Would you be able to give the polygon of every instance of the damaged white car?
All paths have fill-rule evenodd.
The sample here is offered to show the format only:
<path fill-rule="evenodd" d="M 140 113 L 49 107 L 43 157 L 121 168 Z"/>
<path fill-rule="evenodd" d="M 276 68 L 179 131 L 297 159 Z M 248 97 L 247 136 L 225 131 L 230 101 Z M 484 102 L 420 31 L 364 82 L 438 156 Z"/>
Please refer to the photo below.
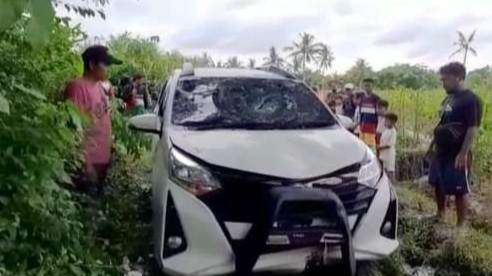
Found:
<path fill-rule="evenodd" d="M 153 196 L 155 257 L 163 272 L 170 275 L 216 275 L 233 273 L 244 274 L 261 271 L 302 270 L 310 267 L 339 263 L 344 267 L 347 275 L 356 275 L 356 262 L 385 258 L 397 248 L 397 199 L 391 184 L 372 151 L 341 125 L 339 121 L 303 82 L 280 70 L 272 68 L 256 69 L 201 69 L 189 67 L 177 71 L 167 82 L 154 113 L 133 117 L 130 122 L 134 128 L 155 134 L 155 154 L 153 166 Z"/>

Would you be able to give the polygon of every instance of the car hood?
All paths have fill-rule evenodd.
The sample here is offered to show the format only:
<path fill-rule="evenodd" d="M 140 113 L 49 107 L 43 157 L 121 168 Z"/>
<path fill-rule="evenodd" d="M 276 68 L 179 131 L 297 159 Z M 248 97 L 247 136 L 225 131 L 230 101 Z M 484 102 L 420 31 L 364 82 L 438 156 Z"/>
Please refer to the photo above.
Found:
<path fill-rule="evenodd" d="M 219 166 L 254 173 L 290 179 L 302 179 L 320 176 L 361 161 L 367 148 L 353 135 L 340 127 L 325 129 L 303 130 L 217 130 L 195 131 L 176 129 L 170 131 L 170 137 L 173 144 L 188 153 L 208 163 Z"/>

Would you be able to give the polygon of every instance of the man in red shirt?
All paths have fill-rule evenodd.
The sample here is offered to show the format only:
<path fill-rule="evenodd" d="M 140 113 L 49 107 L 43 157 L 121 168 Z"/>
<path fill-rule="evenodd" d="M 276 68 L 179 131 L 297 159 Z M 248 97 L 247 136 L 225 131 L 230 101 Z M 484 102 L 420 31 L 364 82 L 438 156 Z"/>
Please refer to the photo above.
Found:
<path fill-rule="evenodd" d="M 364 142 L 372 149 L 376 152 L 376 132 L 378 123 L 377 106 L 380 99 L 373 91 L 374 79 L 367 78 L 363 80 L 363 87 L 366 93 L 361 102 L 360 107 L 359 138 Z"/>
<path fill-rule="evenodd" d="M 82 55 L 84 66 L 84 71 L 83 76 L 70 82 L 66 88 L 65 93 L 65 97 L 76 105 L 82 113 L 86 114 L 90 120 L 90 124 L 86 132 L 83 140 L 84 154 L 84 165 L 79 175 L 74 180 L 76 187 L 91 194 L 100 194 L 102 190 L 105 177 L 110 163 L 111 151 L 111 124 L 108 99 L 101 84 L 107 79 L 107 67 L 112 64 L 120 64 L 121 62 L 109 54 L 107 48 L 103 46 L 91 46 L 84 51 Z"/>

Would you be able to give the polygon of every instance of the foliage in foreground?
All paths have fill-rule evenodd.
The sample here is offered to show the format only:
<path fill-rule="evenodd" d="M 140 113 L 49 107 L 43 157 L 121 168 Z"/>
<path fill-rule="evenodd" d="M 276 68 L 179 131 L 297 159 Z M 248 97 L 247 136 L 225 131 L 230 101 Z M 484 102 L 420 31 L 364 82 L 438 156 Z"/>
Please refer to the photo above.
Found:
<path fill-rule="evenodd" d="M 0 35 L 0 93 L 6 102 L 0 112 L 0 189 L 0 275 L 105 275 L 112 270 L 104 265 L 105 258 L 104 254 L 99 254 L 94 242 L 87 234 L 81 205 L 66 186 L 70 183 L 69 175 L 79 163 L 79 146 L 85 121 L 71 104 L 56 101 L 59 90 L 69 78 L 78 74 L 79 68 L 78 55 L 71 49 L 78 32 L 58 24 L 47 42 L 46 47 L 34 49 L 26 40 L 26 35 L 21 27 Z"/>

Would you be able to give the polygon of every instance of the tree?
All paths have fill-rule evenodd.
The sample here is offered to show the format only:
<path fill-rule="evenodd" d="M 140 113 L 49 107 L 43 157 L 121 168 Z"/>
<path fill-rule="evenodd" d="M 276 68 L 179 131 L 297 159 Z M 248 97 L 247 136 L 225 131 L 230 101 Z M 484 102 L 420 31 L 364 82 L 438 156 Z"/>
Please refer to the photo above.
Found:
<path fill-rule="evenodd" d="M 179 52 L 161 52 L 157 44 L 143 38 L 136 36 L 132 36 L 129 32 L 116 36 L 111 36 L 107 44 L 108 47 L 113 54 L 124 61 L 125 63 L 130 64 L 134 71 L 139 72 L 144 74 L 149 81 L 156 82 L 160 81 L 166 77 L 175 69 L 181 67 L 185 59 Z M 112 66 L 111 70 L 118 70 L 120 66 Z"/>
<path fill-rule="evenodd" d="M 311 34 L 307 33 L 301 33 L 299 36 L 299 41 L 294 41 L 292 46 L 286 47 L 283 49 L 291 54 L 288 55 L 293 59 L 293 63 L 300 62 L 300 68 L 302 69 L 303 79 L 305 78 L 304 74 L 306 70 L 306 66 L 312 62 L 317 60 L 319 54 L 322 50 L 323 44 L 315 41 L 315 37 Z"/>
<path fill-rule="evenodd" d="M 394 88 L 399 86 L 412 89 L 431 88 L 435 88 L 439 86 L 439 78 L 437 74 L 433 71 L 422 65 L 399 64 L 395 64 L 395 65 L 387 67 L 381 70 L 377 74 L 379 88 L 388 89 Z"/>
<path fill-rule="evenodd" d="M 470 72 L 469 73 L 466 79 L 466 80 L 468 84 L 469 85 L 473 87 L 481 87 L 479 86 L 491 87 L 492 85 L 492 67 L 488 66 L 474 70 Z"/>
<path fill-rule="evenodd" d="M 374 76 L 374 72 L 370 66 L 364 59 L 361 58 L 357 59 L 356 64 L 349 69 L 346 73 L 344 77 L 345 80 L 348 81 L 352 82 L 356 84 L 360 84 L 364 78 L 370 77 Z"/>
<path fill-rule="evenodd" d="M 470 52 L 475 56 L 477 55 L 477 51 L 472 47 L 472 42 L 473 44 L 476 32 L 476 31 L 475 29 L 467 38 L 464 33 L 460 31 L 457 31 L 458 35 L 458 41 L 456 41 L 453 45 L 457 46 L 458 48 L 457 50 L 453 52 L 450 56 L 451 57 L 459 53 L 463 53 L 463 63 L 466 67 L 468 52 Z"/>
<path fill-rule="evenodd" d="M 269 50 L 269 55 L 263 59 L 265 63 L 263 64 L 266 65 L 273 65 L 279 67 L 283 67 L 283 66 L 285 62 L 283 58 L 281 58 L 276 49 L 273 45 Z"/>
<path fill-rule="evenodd" d="M 242 63 L 238 58 L 237 56 L 233 56 L 233 57 L 228 58 L 227 63 L 226 61 L 225 67 L 230 68 L 241 68 L 243 67 Z"/>
<path fill-rule="evenodd" d="M 331 51 L 330 47 L 324 44 L 321 44 L 319 52 L 318 51 L 317 62 L 318 66 L 321 71 L 324 72 L 331 67 L 334 60 L 334 56 L 332 51 Z"/>
<path fill-rule="evenodd" d="M 254 58 L 250 58 L 248 61 L 248 67 L 252 69 L 256 67 L 256 60 Z"/>
<path fill-rule="evenodd" d="M 291 62 L 287 63 L 287 69 L 293 73 L 297 75 L 300 75 L 301 65 L 300 57 L 293 57 Z"/>
<path fill-rule="evenodd" d="M 192 63 L 195 67 L 215 67 L 215 63 L 213 60 L 213 58 L 208 55 L 209 54 L 205 52 L 201 55 L 203 56 L 198 56 L 192 57 L 187 59 L 187 61 Z"/>
<path fill-rule="evenodd" d="M 68 12 L 72 12 L 80 15 L 84 17 L 94 17 L 97 15 L 105 19 L 104 11 L 100 8 L 108 3 L 109 0 L 98 0 L 84 1 L 84 3 L 92 2 L 92 4 L 80 5 L 82 4 L 73 4 L 66 0 L 0 0 L 0 33 L 12 27 L 15 23 L 24 18 L 28 22 L 25 27 L 27 40 L 34 46 L 39 46 L 46 42 L 54 25 L 55 12 L 54 7 L 63 6 Z M 68 18 L 61 18 L 64 22 L 68 22 Z"/>

